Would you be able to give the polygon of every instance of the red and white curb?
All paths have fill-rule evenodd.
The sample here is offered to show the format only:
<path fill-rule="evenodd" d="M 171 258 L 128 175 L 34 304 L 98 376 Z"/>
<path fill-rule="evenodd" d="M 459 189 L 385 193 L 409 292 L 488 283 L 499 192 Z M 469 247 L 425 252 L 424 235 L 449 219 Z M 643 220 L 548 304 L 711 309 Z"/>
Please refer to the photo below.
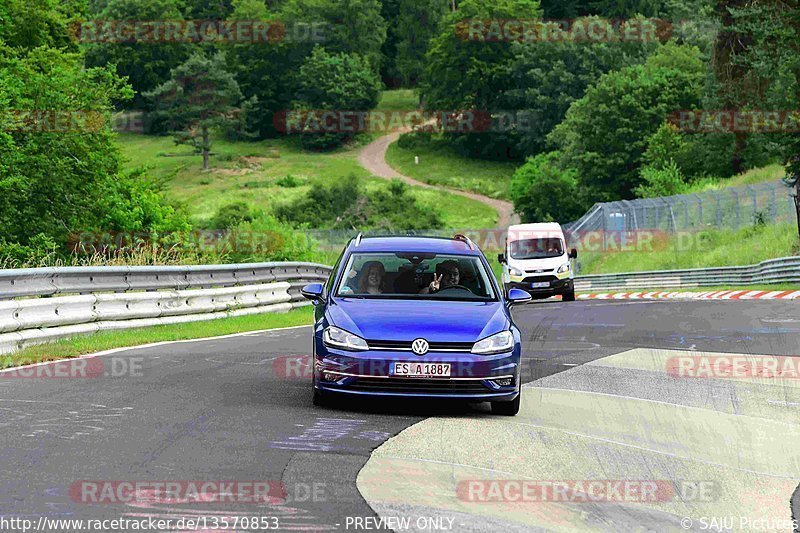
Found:
<path fill-rule="evenodd" d="M 638 299 L 648 300 L 653 299 L 716 300 L 727 300 L 774 299 L 789 300 L 800 299 L 800 291 L 766 291 L 729 290 L 725 291 L 687 292 L 618 292 L 591 294 L 578 294 L 577 299 L 619 300 Z"/>

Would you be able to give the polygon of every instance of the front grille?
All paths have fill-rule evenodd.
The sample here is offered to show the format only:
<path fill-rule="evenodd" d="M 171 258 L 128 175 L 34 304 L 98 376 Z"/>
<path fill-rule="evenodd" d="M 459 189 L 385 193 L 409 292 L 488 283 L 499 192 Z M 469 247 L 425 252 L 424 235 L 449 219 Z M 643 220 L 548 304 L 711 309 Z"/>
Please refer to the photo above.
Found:
<path fill-rule="evenodd" d="M 549 276 L 531 276 L 524 278 L 523 283 L 529 283 L 550 282 L 557 281 L 557 277 L 551 275 Z"/>
<path fill-rule="evenodd" d="M 347 387 L 352 390 L 370 392 L 395 392 L 437 394 L 473 394 L 492 393 L 491 389 L 481 384 L 480 380 L 445 380 L 394 378 L 359 378 Z"/>
<path fill-rule="evenodd" d="M 429 352 L 434 351 L 459 351 L 470 352 L 474 344 L 471 342 L 437 342 L 429 341 Z M 412 341 L 396 341 L 374 340 L 366 340 L 370 348 L 381 349 L 406 351 L 411 350 Z"/>

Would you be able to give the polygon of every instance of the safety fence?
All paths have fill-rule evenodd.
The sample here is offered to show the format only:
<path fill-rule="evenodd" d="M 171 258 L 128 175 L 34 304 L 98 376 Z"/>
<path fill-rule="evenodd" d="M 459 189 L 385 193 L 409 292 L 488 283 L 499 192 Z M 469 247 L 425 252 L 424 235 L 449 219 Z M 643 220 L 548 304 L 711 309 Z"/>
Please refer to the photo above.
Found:
<path fill-rule="evenodd" d="M 776 181 L 736 187 L 730 187 L 690 194 L 602 203 L 595 204 L 586 214 L 577 221 L 564 225 L 565 229 L 573 232 L 661 230 L 670 233 L 712 228 L 734 230 L 760 223 L 787 223 L 794 220 L 795 208 L 791 190 L 780 181 Z"/>
<path fill-rule="evenodd" d="M 795 222 L 795 207 L 791 189 L 785 186 L 780 180 L 770 182 L 705 191 L 700 193 L 601 203 L 596 204 L 578 220 L 562 224 L 570 246 L 576 246 L 579 251 L 605 252 L 614 251 L 641 242 L 668 238 L 677 233 L 692 234 L 707 229 L 727 229 L 734 230 L 761 224 L 786 224 Z M 402 235 L 451 236 L 455 233 L 462 233 L 468 236 L 485 251 L 502 250 L 508 228 L 451 228 L 445 229 L 378 231 L 364 231 L 362 235 Z M 314 237 L 323 249 L 338 250 L 351 238 L 360 232 L 354 229 L 310 230 L 309 234 Z"/>
<path fill-rule="evenodd" d="M 660 289 L 725 286 L 734 287 L 742 287 L 755 284 L 800 283 L 800 257 L 789 257 L 769 260 L 755 265 L 681 270 L 636 272 L 596 275 L 578 276 L 575 280 L 575 287 L 577 292 L 589 292 L 632 289 Z"/>
<path fill-rule="evenodd" d="M 0 353 L 11 353 L 27 346 L 93 332 L 188 322 L 243 315 L 284 311 L 308 304 L 299 291 L 307 283 L 326 281 L 330 273 L 330 267 L 311 263 L 260 263 L 232 265 L 127 267 L 64 267 L 6 270 L 0 270 Z"/>

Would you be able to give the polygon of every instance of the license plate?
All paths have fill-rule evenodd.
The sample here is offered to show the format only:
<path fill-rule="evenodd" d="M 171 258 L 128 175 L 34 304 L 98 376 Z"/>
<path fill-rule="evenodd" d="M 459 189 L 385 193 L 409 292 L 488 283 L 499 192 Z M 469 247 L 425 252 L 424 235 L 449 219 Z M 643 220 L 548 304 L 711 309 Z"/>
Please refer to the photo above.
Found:
<path fill-rule="evenodd" d="M 390 375 L 396 376 L 413 377 L 450 377 L 451 365 L 442 363 L 408 362 L 393 362 L 390 366 Z"/>
<path fill-rule="evenodd" d="M 531 283 L 531 288 L 547 288 L 550 286 L 550 282 L 534 282 L 536 283 Z"/>

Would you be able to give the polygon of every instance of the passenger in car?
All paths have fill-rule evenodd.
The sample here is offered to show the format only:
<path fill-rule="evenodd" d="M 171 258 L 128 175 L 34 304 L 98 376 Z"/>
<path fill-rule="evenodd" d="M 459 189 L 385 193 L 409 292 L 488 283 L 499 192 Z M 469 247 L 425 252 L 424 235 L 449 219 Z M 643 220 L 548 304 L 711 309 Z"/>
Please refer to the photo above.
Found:
<path fill-rule="evenodd" d="M 385 291 L 385 269 L 382 263 L 378 261 L 368 261 L 363 265 L 358 284 L 358 293 L 363 294 L 383 294 Z"/>
<path fill-rule="evenodd" d="M 453 260 L 449 260 L 439 263 L 436 267 L 433 281 L 426 287 L 421 290 L 419 294 L 431 294 L 455 285 L 459 285 L 460 278 L 459 275 L 459 267 L 457 262 Z"/>

